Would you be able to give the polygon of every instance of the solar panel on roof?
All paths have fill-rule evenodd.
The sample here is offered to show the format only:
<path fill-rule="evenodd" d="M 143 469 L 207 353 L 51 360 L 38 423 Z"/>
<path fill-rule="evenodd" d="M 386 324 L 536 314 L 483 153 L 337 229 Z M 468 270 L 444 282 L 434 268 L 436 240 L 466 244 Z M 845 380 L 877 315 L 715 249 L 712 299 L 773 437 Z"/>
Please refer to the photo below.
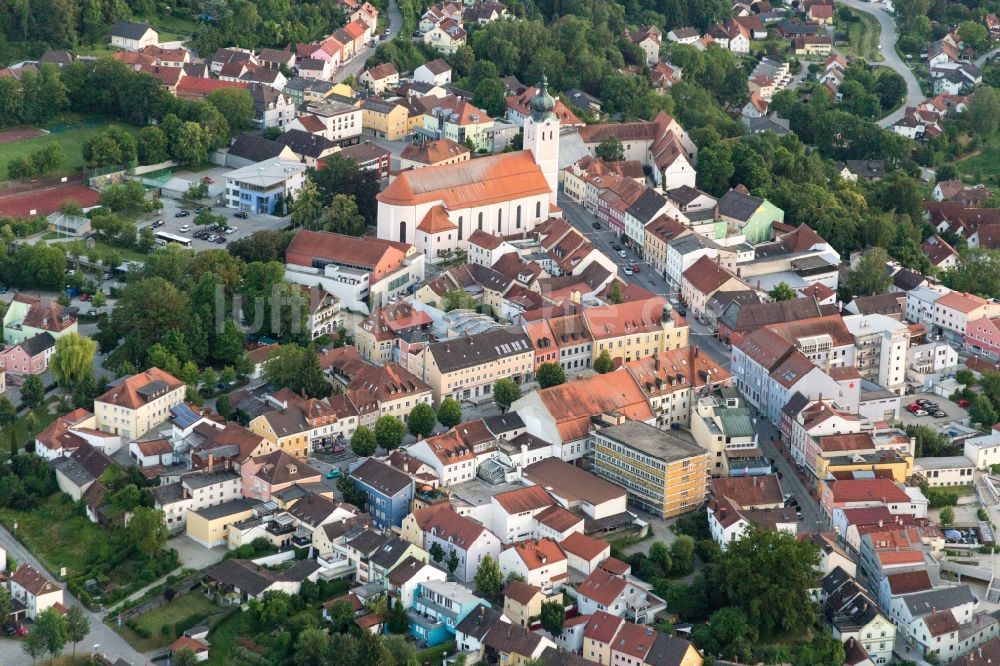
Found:
<path fill-rule="evenodd" d="M 170 410 L 178 427 L 182 429 L 189 427 L 198 421 L 200 417 L 185 403 L 181 403 Z"/>

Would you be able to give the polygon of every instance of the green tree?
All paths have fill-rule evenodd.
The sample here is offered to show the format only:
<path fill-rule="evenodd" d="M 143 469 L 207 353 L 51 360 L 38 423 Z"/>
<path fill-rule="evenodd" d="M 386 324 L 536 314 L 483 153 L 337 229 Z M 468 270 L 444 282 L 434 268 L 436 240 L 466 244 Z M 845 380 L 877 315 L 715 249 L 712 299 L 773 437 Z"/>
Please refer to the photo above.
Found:
<path fill-rule="evenodd" d="M 352 236 L 362 236 L 366 230 L 366 220 L 359 212 L 358 205 L 354 197 L 346 194 L 338 194 L 333 196 L 331 200 L 323 210 L 318 220 L 311 224 L 309 228 L 337 233 Z"/>
<path fill-rule="evenodd" d="M 21 396 L 24 403 L 28 406 L 32 408 L 36 407 L 41 404 L 44 398 L 45 390 L 41 375 L 29 374 L 24 379 L 21 389 Z"/>
<path fill-rule="evenodd" d="M 353 624 L 354 616 L 354 610 L 351 604 L 345 598 L 334 602 L 328 610 L 332 627 L 334 632 L 339 632 L 343 631 Z"/>
<path fill-rule="evenodd" d="M 49 608 L 35 617 L 35 624 L 31 632 L 40 634 L 45 647 L 45 651 L 53 658 L 58 657 L 62 652 L 68 640 L 68 630 L 66 617 L 54 608 Z"/>
<path fill-rule="evenodd" d="M 405 432 L 404 425 L 399 419 L 394 416 L 388 414 L 379 417 L 376 421 L 374 427 L 374 432 L 377 446 L 388 451 L 394 450 L 401 445 Z"/>
<path fill-rule="evenodd" d="M 958 31 L 962 41 L 966 47 L 970 47 L 977 52 L 982 52 L 988 49 L 990 45 L 990 36 L 988 31 L 985 26 L 975 21 L 968 20 L 959 24 Z"/>
<path fill-rule="evenodd" d="M 596 156 L 606 162 L 616 162 L 623 161 L 625 158 L 623 145 L 619 139 L 615 137 L 611 137 L 600 143 L 595 150 Z"/>
<path fill-rule="evenodd" d="M 971 402 L 968 409 L 970 419 L 974 422 L 988 427 L 997 422 L 998 418 L 997 412 L 988 398 L 983 395 L 977 395 Z"/>
<path fill-rule="evenodd" d="M 693 572 L 694 568 L 694 557 L 695 543 L 694 539 L 690 536 L 682 534 L 677 536 L 670 548 L 671 562 L 671 574 L 675 576 L 685 576 Z"/>
<path fill-rule="evenodd" d="M 442 547 L 439 542 L 435 541 L 432 544 L 429 550 L 429 553 L 432 559 L 436 563 L 440 563 L 443 561 L 445 553 Z"/>
<path fill-rule="evenodd" d="M 541 388 L 547 388 L 565 383 L 566 379 L 565 371 L 559 363 L 553 362 L 548 362 L 540 365 L 536 372 L 536 378 Z"/>
<path fill-rule="evenodd" d="M 1000 127 L 1000 91 L 990 86 L 980 86 L 969 105 L 968 109 L 964 115 L 967 119 L 970 128 L 982 139 L 986 140 L 996 135 Z"/>
<path fill-rule="evenodd" d="M 291 204 L 291 220 L 294 227 L 304 227 L 311 228 L 319 219 L 323 211 L 323 205 L 317 187 L 311 178 L 307 178 Z"/>
<path fill-rule="evenodd" d="M 138 141 L 138 158 L 141 164 L 156 164 L 166 160 L 168 157 L 168 140 L 166 135 L 160 127 L 149 125 L 139 130 Z"/>
<path fill-rule="evenodd" d="M 852 296 L 865 296 L 887 292 L 890 281 L 887 272 L 888 254 L 884 248 L 876 247 L 868 250 L 858 261 L 855 267 L 848 273 L 847 282 L 847 289 Z"/>
<path fill-rule="evenodd" d="M 407 426 L 410 433 L 416 436 L 429 437 L 433 434 L 434 428 L 437 421 L 437 416 L 432 406 L 425 403 L 420 403 L 415 406 L 407 417 Z"/>
<path fill-rule="evenodd" d="M 565 619 L 565 609 L 562 601 L 546 601 L 542 603 L 540 613 L 540 621 L 542 628 L 549 632 L 553 637 L 558 636 L 562 633 Z"/>
<path fill-rule="evenodd" d="M 376 438 L 374 432 L 366 426 L 359 426 L 356 430 L 351 439 L 351 448 L 355 455 L 362 457 L 369 457 L 375 453 L 377 446 Z"/>
<path fill-rule="evenodd" d="M 497 77 L 491 77 L 482 80 L 475 86 L 473 99 L 476 106 L 484 110 L 489 116 L 495 117 L 505 114 L 506 106 L 505 89 L 502 80 Z"/>
<path fill-rule="evenodd" d="M 453 547 L 450 551 L 448 560 L 447 561 L 447 567 L 450 574 L 454 574 L 460 563 L 460 560 L 455 549 Z"/>
<path fill-rule="evenodd" d="M 811 641 L 797 648 L 792 659 L 792 666 L 840 666 L 845 663 L 846 657 L 844 643 L 840 640 L 834 638 L 829 631 L 825 629 L 815 633 Z"/>
<path fill-rule="evenodd" d="M 22 643 L 22 648 L 32 659 L 32 664 L 36 663 L 37 659 L 42 656 L 47 652 L 46 636 L 42 633 L 37 632 L 37 626 L 34 631 L 29 632 Z"/>
<path fill-rule="evenodd" d="M 74 332 L 67 335 L 60 336 L 56 341 L 54 354 L 49 362 L 49 367 L 56 381 L 63 387 L 72 387 L 77 385 L 83 377 L 92 374 L 93 360 L 96 349 L 96 342 L 90 338 L 82 336 L 78 333 Z"/>
<path fill-rule="evenodd" d="M 604 374 L 613 371 L 613 362 L 608 351 L 604 349 L 594 361 L 593 366 L 594 371 L 600 374 Z"/>
<path fill-rule="evenodd" d="M 368 662 L 371 663 L 391 663 L 397 666 L 419 666 L 420 662 L 418 658 L 416 645 L 401 635 L 391 635 L 381 640 L 381 647 L 387 658 L 376 662 Z"/>
<path fill-rule="evenodd" d="M 213 91 L 206 97 L 206 101 L 217 109 L 227 121 L 230 131 L 234 134 L 251 129 L 253 125 L 254 110 L 251 96 L 249 91 L 241 88 L 228 87 Z"/>
<path fill-rule="evenodd" d="M 962 368 L 955 373 L 955 380 L 959 383 L 966 386 L 971 386 L 975 385 L 976 381 L 974 373 L 967 368 Z"/>
<path fill-rule="evenodd" d="M 134 511 L 132 518 L 126 529 L 126 534 L 135 550 L 151 560 L 162 551 L 166 544 L 169 534 L 166 526 L 163 512 L 155 509 L 144 507 L 137 507 Z"/>
<path fill-rule="evenodd" d="M 8 618 L 14 609 L 13 599 L 7 587 L 0 586 L 0 618 Z"/>
<path fill-rule="evenodd" d="M 308 627 L 300 633 L 295 643 L 294 665 L 299 666 L 323 666 L 327 663 L 325 658 L 329 645 L 329 637 L 325 631 L 317 627 Z"/>
<path fill-rule="evenodd" d="M 197 666 L 199 663 L 197 656 L 192 649 L 185 647 L 173 653 L 172 660 L 172 666 Z"/>
<path fill-rule="evenodd" d="M 498 562 L 495 558 L 487 555 L 480 561 L 474 579 L 474 583 L 477 594 L 490 601 L 494 601 L 498 600 L 501 594 L 503 585 L 503 579 Z"/>
<path fill-rule="evenodd" d="M 311 344 L 305 353 L 302 366 L 300 371 L 302 390 L 308 397 L 321 399 L 331 394 L 332 385 L 327 381 L 322 369 L 316 349 Z"/>
<path fill-rule="evenodd" d="M 728 605 L 713 613 L 708 624 L 698 628 L 693 636 L 697 645 L 704 651 L 726 659 L 736 659 L 742 661 L 752 661 L 753 649 L 758 637 L 758 632 L 750 622 L 742 609 Z"/>
<path fill-rule="evenodd" d="M 621 283 L 619 280 L 615 280 L 610 291 L 609 298 L 609 302 L 612 304 L 621 304 L 624 300 Z"/>
<path fill-rule="evenodd" d="M 954 509 L 950 506 L 945 506 L 940 510 L 939 521 L 943 527 L 950 527 L 954 522 L 955 515 L 954 514 Z"/>
<path fill-rule="evenodd" d="M 768 292 L 768 295 L 772 301 L 782 301 L 793 300 L 797 297 L 795 292 L 786 282 L 780 282 Z"/>
<path fill-rule="evenodd" d="M 90 630 L 90 623 L 89 619 L 80 606 L 75 605 L 71 605 L 65 616 L 66 620 L 67 636 L 68 641 L 72 643 L 72 653 L 74 657 L 77 644 L 81 641 L 85 639 Z M 4 616 L 1 611 L 0 616 Z"/>
<path fill-rule="evenodd" d="M 697 177 L 697 183 L 699 188 L 715 196 L 722 196 L 730 188 L 730 181 L 736 171 L 732 159 L 732 152 L 729 146 L 723 143 L 716 143 L 707 147 L 699 153 Z"/>
<path fill-rule="evenodd" d="M 409 630 L 410 625 L 407 610 L 401 599 L 397 599 L 391 606 L 387 622 L 387 627 L 389 632 L 395 634 L 406 634 Z"/>
<path fill-rule="evenodd" d="M 815 571 L 819 561 L 818 549 L 811 542 L 799 541 L 791 534 L 751 528 L 743 537 L 729 544 L 718 565 L 712 571 L 711 583 L 728 604 L 742 609 L 762 638 L 770 638 L 779 634 L 800 632 L 812 624 L 815 612 L 809 591 L 815 584 Z"/>
<path fill-rule="evenodd" d="M 493 388 L 493 394 L 495 402 L 500 409 L 504 414 L 521 395 L 521 390 L 519 385 L 510 378 L 502 378 L 494 383 Z"/>
<path fill-rule="evenodd" d="M 446 428 L 451 428 L 461 423 L 463 418 L 461 404 L 454 398 L 449 396 L 443 399 L 437 411 L 437 418 L 439 423 Z"/>

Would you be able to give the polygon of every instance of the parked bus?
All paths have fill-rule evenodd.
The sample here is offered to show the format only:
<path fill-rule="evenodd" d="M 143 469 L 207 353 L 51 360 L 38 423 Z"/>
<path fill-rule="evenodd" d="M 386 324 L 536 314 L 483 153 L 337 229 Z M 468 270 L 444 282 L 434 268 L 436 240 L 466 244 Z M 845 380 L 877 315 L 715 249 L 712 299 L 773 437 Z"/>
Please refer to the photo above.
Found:
<path fill-rule="evenodd" d="M 176 243 L 186 247 L 191 247 L 192 243 L 191 239 L 162 231 L 155 232 L 155 238 L 163 244 L 172 243 Z"/>

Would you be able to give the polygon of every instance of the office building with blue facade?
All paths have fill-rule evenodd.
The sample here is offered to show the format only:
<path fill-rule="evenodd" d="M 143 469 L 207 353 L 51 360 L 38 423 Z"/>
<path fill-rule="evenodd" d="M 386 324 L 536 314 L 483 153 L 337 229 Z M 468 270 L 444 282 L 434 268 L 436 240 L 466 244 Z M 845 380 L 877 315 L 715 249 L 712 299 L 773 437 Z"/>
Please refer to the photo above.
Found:
<path fill-rule="evenodd" d="M 291 199 L 301 188 L 305 180 L 306 165 L 294 161 L 282 160 L 275 160 L 250 165 L 227 173 L 225 194 L 227 207 L 253 214 L 285 214 L 285 202 Z"/>

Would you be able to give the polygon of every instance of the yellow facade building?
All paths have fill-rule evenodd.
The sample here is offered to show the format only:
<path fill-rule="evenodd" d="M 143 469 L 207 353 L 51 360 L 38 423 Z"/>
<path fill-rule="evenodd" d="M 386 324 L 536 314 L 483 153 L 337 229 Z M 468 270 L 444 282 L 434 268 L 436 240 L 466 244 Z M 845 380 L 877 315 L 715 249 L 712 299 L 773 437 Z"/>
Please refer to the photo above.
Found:
<path fill-rule="evenodd" d="M 606 350 L 613 361 L 618 360 L 624 363 L 653 355 L 659 352 L 679 349 L 688 345 L 689 328 L 685 319 L 666 306 L 666 302 L 661 296 L 624 303 L 588 308 L 583 311 L 587 327 L 593 337 L 592 352 L 592 361 L 597 359 Z"/>
<path fill-rule="evenodd" d="M 626 421 L 621 424 L 607 427 L 594 431 L 591 435 L 594 452 L 593 473 L 627 490 L 629 503 L 640 510 L 665 518 L 669 518 L 697 508 L 705 501 L 709 478 L 709 453 L 696 444 L 690 434 L 684 431 L 665 431 L 639 421 Z"/>

